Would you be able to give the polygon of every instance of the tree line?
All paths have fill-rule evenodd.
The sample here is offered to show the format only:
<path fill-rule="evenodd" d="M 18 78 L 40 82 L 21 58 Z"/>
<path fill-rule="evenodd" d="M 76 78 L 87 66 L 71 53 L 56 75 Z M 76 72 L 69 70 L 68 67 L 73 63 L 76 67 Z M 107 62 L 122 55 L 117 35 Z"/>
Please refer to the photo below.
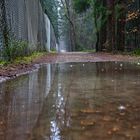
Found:
<path fill-rule="evenodd" d="M 69 22 L 69 38 L 70 36 L 73 47 L 72 45 L 72 50 L 77 50 L 85 48 L 91 45 L 91 49 L 95 48 L 97 52 L 100 51 L 114 51 L 112 52 L 119 51 L 132 50 L 140 47 L 140 13 L 140 1 L 138 0 L 83 0 L 61 0 L 62 4 L 63 3 L 67 18 Z M 82 47 L 80 46 L 83 45 Z"/>
<path fill-rule="evenodd" d="M 138 0 L 40 0 L 42 7 L 44 11 L 48 16 L 51 22 L 54 29 L 57 40 L 62 36 L 64 36 L 71 47 L 70 49 L 71 51 L 91 50 L 96 50 L 96 52 L 101 51 L 112 51 L 114 52 L 119 51 L 132 50 L 140 48 L 140 1 Z M 8 47 L 9 30 L 7 25 L 5 7 L 5 0 L 1 0 L 0 7 L 0 29 L 3 34 L 3 43 L 5 48 L 9 48 Z"/>

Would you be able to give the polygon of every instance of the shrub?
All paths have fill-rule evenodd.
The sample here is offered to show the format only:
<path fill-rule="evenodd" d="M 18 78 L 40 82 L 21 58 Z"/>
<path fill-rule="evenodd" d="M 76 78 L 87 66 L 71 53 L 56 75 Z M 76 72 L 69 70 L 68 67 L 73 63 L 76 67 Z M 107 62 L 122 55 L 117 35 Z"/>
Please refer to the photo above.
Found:
<path fill-rule="evenodd" d="M 23 57 L 21 56 L 29 55 L 28 44 L 26 41 L 10 40 L 8 43 L 8 47 L 5 47 L 3 50 L 3 55 L 5 59 L 9 61 L 13 60 L 18 57 Z"/>
<path fill-rule="evenodd" d="M 140 48 L 138 48 L 134 50 L 133 53 L 135 55 L 140 55 Z"/>

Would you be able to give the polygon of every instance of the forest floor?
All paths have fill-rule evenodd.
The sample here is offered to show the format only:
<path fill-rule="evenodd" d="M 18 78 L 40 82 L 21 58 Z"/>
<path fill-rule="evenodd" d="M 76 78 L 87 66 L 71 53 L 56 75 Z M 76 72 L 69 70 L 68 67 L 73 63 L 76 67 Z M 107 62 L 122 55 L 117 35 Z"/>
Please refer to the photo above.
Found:
<path fill-rule="evenodd" d="M 65 53 L 58 53 L 60 54 L 55 53 L 45 54 L 37 57 L 30 60 L 31 61 L 27 63 L 25 62 L 13 63 L 5 65 L 4 66 L 0 65 L 0 81 L 5 78 L 12 78 L 18 76 L 18 75 L 26 73 L 31 71 L 35 69 L 36 69 L 37 64 L 50 63 L 55 63 L 72 62 L 95 62 L 112 61 L 118 61 L 135 62 L 140 62 L 140 57 L 128 55 L 123 55 L 119 54 L 115 55 L 110 53 L 97 53 L 79 52 L 69 52 Z"/>

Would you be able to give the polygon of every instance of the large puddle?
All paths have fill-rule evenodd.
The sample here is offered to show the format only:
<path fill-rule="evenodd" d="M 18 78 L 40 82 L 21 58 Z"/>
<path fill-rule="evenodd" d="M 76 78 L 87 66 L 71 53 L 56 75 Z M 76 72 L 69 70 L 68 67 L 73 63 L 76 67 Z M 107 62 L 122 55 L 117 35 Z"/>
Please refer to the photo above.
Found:
<path fill-rule="evenodd" d="M 140 140 L 140 66 L 136 64 L 116 62 L 108 62 L 104 63 L 74 63 L 45 65 L 37 71 L 27 75 L 21 76 L 13 80 L 5 82 L 0 84 L 0 140 Z"/>

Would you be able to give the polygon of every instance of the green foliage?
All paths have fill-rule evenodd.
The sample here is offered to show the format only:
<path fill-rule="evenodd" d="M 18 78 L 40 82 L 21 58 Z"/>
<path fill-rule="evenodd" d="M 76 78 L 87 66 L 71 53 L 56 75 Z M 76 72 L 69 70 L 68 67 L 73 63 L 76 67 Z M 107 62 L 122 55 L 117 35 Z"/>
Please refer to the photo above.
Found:
<path fill-rule="evenodd" d="M 58 29 L 58 0 L 40 0 L 42 6 L 44 11 L 47 15 L 49 18 L 54 30 L 55 34 L 55 35 L 58 41 L 59 36 Z"/>
<path fill-rule="evenodd" d="M 4 48 L 3 49 L 3 54 L 5 59 L 9 61 L 13 60 L 18 57 L 20 57 L 18 56 L 22 57 L 29 54 L 28 49 L 28 43 L 24 41 L 10 40 L 9 39 L 8 46 Z"/>
<path fill-rule="evenodd" d="M 85 49 L 81 51 L 84 52 L 95 53 L 97 51 L 94 49 Z"/>
<path fill-rule="evenodd" d="M 37 44 L 38 50 L 36 51 L 29 49 L 29 45 L 32 45 L 25 41 L 14 40 L 10 40 L 8 43 L 8 47 L 6 47 L 4 48 L 2 53 L 5 60 L 7 61 L 11 61 L 15 60 L 19 58 L 26 58 L 26 56 L 30 56 L 35 57 L 45 52 L 47 51 L 43 50 L 42 46 L 38 44 L 38 46 Z"/>
<path fill-rule="evenodd" d="M 121 14 L 123 14 L 124 10 L 124 6 L 121 4 L 117 3 L 115 6 L 115 14 L 116 20 L 120 18 Z"/>
<path fill-rule="evenodd" d="M 135 55 L 140 56 L 140 48 L 138 48 L 134 50 L 133 53 Z"/>
<path fill-rule="evenodd" d="M 92 52 L 90 53 L 95 52 L 95 49 L 87 49 L 86 46 L 83 45 L 79 43 L 79 44 L 76 45 L 76 51 L 85 52 Z"/>
<path fill-rule="evenodd" d="M 0 61 L 0 67 L 3 66 L 7 65 L 9 63 L 7 61 L 1 60 Z"/>
<path fill-rule="evenodd" d="M 29 64 L 35 60 L 36 59 L 41 57 L 42 56 L 46 55 L 48 53 L 44 52 L 34 52 L 28 56 L 25 56 L 21 57 L 21 56 L 11 60 L 11 61 L 4 60 L 0 60 L 0 67 L 6 66 L 12 63 L 13 64 Z"/>
<path fill-rule="evenodd" d="M 77 13 L 81 13 L 86 11 L 90 6 L 90 1 L 88 0 L 74 0 L 74 8 Z"/>
<path fill-rule="evenodd" d="M 54 53 L 56 53 L 56 49 L 55 48 L 51 48 L 51 52 Z"/>
<path fill-rule="evenodd" d="M 27 64 L 31 62 L 37 58 L 38 58 L 46 54 L 46 52 L 33 52 L 33 53 L 27 56 L 22 57 L 18 57 L 13 60 L 13 63 L 16 64 L 21 64 L 22 63 Z"/>
<path fill-rule="evenodd" d="M 82 51 L 86 48 L 84 46 L 78 43 L 76 45 L 76 51 Z"/>
<path fill-rule="evenodd" d="M 98 0 L 74 0 L 74 8 L 77 13 L 81 13 L 86 11 L 86 10 L 90 8 L 92 11 L 91 18 L 94 20 L 95 24 L 96 31 L 94 32 L 99 32 L 102 27 L 106 22 L 108 18 L 108 17 L 111 13 L 111 11 L 109 10 L 104 6 L 102 1 Z"/>

